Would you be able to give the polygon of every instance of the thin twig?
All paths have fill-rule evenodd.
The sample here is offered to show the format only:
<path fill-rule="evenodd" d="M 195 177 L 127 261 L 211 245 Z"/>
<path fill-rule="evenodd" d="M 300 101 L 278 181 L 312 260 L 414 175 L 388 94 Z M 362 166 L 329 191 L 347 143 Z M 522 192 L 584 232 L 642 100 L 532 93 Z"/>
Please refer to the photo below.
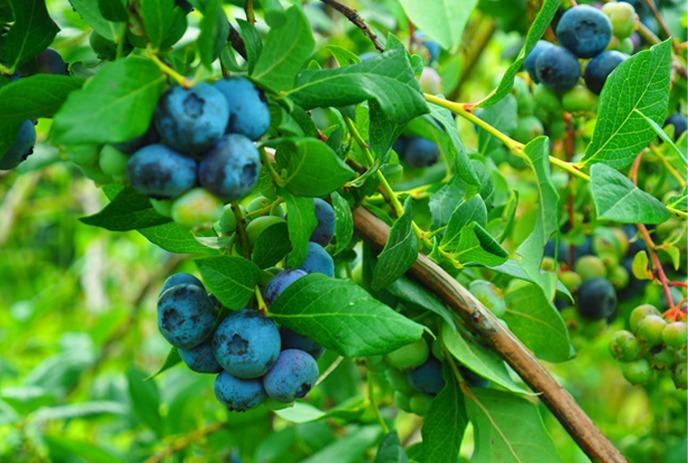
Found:
<path fill-rule="evenodd" d="M 362 31 L 372 42 L 375 47 L 378 51 L 383 52 L 385 49 L 375 33 L 372 30 L 358 13 L 357 11 L 334 0 L 321 0 L 322 2 L 343 14 L 346 18 Z"/>
<path fill-rule="evenodd" d="M 226 422 L 215 422 L 180 438 L 176 441 L 172 442 L 170 446 L 158 453 L 145 460 L 145 463 L 158 463 L 163 461 L 193 444 L 200 441 L 210 435 L 221 430 L 225 426 Z"/>
<path fill-rule="evenodd" d="M 679 45 L 674 39 L 672 34 L 667 24 L 662 15 L 655 4 L 654 0 L 645 0 L 646 4 L 652 12 L 660 26 L 665 35 L 672 40 L 672 44 L 676 53 L 680 55 L 681 51 Z"/>
<path fill-rule="evenodd" d="M 571 396 L 521 342 L 483 305 L 449 274 L 425 255 L 419 253 L 417 259 L 410 272 L 419 282 L 439 297 L 464 319 L 469 326 L 503 358 L 540 397 L 580 446 L 593 461 L 602 461 L 606 463 L 625 463 L 626 459 L 602 433 Z M 367 241 L 380 248 L 386 243 L 389 232 L 389 227 L 365 208 L 359 207 L 354 210 L 354 223 L 359 234 Z"/>

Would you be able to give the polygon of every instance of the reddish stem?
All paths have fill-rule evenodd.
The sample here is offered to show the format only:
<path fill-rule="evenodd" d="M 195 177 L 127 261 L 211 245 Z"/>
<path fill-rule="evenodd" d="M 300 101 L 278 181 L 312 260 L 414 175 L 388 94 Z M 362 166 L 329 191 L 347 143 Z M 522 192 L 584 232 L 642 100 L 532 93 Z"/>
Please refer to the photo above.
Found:
<path fill-rule="evenodd" d="M 669 282 L 670 286 L 681 287 L 688 288 L 688 284 L 687 282 L 675 281 L 671 281 Z"/>

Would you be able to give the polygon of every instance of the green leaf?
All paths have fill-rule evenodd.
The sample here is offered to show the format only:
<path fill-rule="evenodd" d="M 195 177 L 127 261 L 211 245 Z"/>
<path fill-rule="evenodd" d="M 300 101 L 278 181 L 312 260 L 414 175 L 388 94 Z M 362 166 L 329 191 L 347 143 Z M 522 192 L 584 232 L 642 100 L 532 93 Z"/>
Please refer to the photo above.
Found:
<path fill-rule="evenodd" d="M 33 424 L 51 421 L 67 420 L 77 418 L 85 418 L 111 414 L 112 415 L 127 415 L 127 407 L 120 402 L 110 401 L 91 401 L 66 405 L 49 407 L 41 407 L 26 419 Z"/>
<path fill-rule="evenodd" d="M 145 373 L 135 368 L 130 368 L 127 372 L 127 378 L 129 394 L 134 415 L 149 426 L 159 436 L 163 436 L 163 423 L 159 408 L 160 406 L 160 396 L 156 381 L 146 381 L 146 377 Z"/>
<path fill-rule="evenodd" d="M 289 139 L 280 143 L 275 156 L 278 167 L 285 170 L 286 174 L 283 178 L 283 187 L 296 196 L 325 196 L 344 185 L 349 180 L 356 176 L 354 171 L 342 161 L 330 147 L 320 140 L 312 138 L 302 138 L 298 139 Z"/>
<path fill-rule="evenodd" d="M 260 268 L 266 268 L 274 265 L 283 259 L 289 252 L 292 248 L 290 242 L 287 223 L 279 222 L 271 225 L 261 232 L 256 240 L 252 250 L 252 261 Z"/>
<path fill-rule="evenodd" d="M 254 295 L 254 289 L 260 278 L 260 269 L 252 262 L 239 256 L 216 256 L 196 260 L 195 262 L 202 276 L 205 285 L 225 307 L 236 310 L 244 308 Z"/>
<path fill-rule="evenodd" d="M 516 59 L 508 68 L 504 74 L 497 88 L 478 104 L 487 107 L 496 103 L 506 96 L 511 90 L 513 86 L 515 76 L 522 68 L 525 60 L 552 22 L 560 4 L 560 0 L 545 0 L 541 8 L 528 31 L 525 42 L 520 51 Z"/>
<path fill-rule="evenodd" d="M 639 52 L 619 65 L 608 78 L 600 96 L 597 114 L 597 122 L 591 141 L 586 150 L 582 162 L 583 166 L 600 161 L 617 168 L 628 166 L 640 151 L 656 136 L 653 130 L 639 113 L 658 123 L 663 123 L 667 113 L 671 70 L 671 41 L 667 40 L 646 50 Z"/>
<path fill-rule="evenodd" d="M 428 290 L 421 284 L 407 277 L 402 276 L 396 279 L 385 289 L 408 305 L 433 312 L 441 317 L 444 321 L 452 326 L 455 326 L 452 313 L 434 293 Z"/>
<path fill-rule="evenodd" d="M 416 260 L 418 255 L 418 242 L 416 234 L 412 226 L 413 222 L 412 216 L 410 211 L 406 211 L 403 215 L 396 220 L 392 226 L 387 241 L 381 253 L 377 258 L 377 262 L 374 268 L 371 284 L 372 288 L 377 291 L 384 288 L 406 272 L 413 264 Z"/>
<path fill-rule="evenodd" d="M 273 27 L 267 35 L 263 48 L 253 70 L 252 78 L 266 87 L 276 91 L 292 89 L 296 75 L 303 67 L 312 54 L 315 44 L 312 34 L 310 25 L 303 12 L 298 6 L 293 6 L 285 12 L 284 22 L 277 27 Z"/>
<path fill-rule="evenodd" d="M 327 418 L 335 418 L 349 420 L 360 415 L 368 406 L 364 398 L 359 394 L 348 399 L 334 407 L 324 411 L 314 406 L 304 402 L 296 402 L 291 406 L 275 410 L 275 414 L 287 421 L 299 424 L 311 422 Z"/>
<path fill-rule="evenodd" d="M 664 204 L 651 195 L 641 190 L 625 176 L 609 166 L 600 163 L 592 166 L 591 173 L 591 187 L 598 218 L 622 223 L 637 224 L 659 224 L 668 220 L 671 216 Z"/>
<path fill-rule="evenodd" d="M 536 356 L 546 361 L 558 362 L 570 359 L 574 353 L 566 326 L 559 312 L 545 296 L 541 288 L 535 285 L 529 284 L 512 291 L 507 292 L 506 297 L 507 309 L 503 319 L 508 325 L 510 330 L 533 351 Z"/>
<path fill-rule="evenodd" d="M 455 176 L 451 181 L 432 194 L 429 200 L 429 207 L 432 218 L 433 228 L 438 228 L 448 224 L 455 209 L 457 204 L 461 203 L 465 193 L 465 189 L 461 182 Z"/>
<path fill-rule="evenodd" d="M 508 390 L 518 393 L 527 393 L 528 391 L 514 382 L 511 378 L 503 361 L 496 353 L 483 347 L 476 342 L 468 338 L 469 334 L 460 332 L 452 328 L 449 324 L 443 323 L 441 330 L 441 340 L 447 351 L 459 361 L 463 365 L 470 370 L 483 377 Z"/>
<path fill-rule="evenodd" d="M 465 26 L 472 11 L 478 2 L 474 0 L 446 0 L 429 2 L 421 0 L 400 0 L 403 9 L 410 20 L 429 37 L 439 43 L 443 48 L 455 50 L 461 42 Z"/>
<path fill-rule="evenodd" d="M 354 229 L 353 218 L 351 208 L 346 199 L 337 192 L 332 192 L 331 197 L 332 205 L 335 212 L 335 235 L 336 239 L 334 255 L 336 255 L 347 249 L 353 237 Z"/>
<path fill-rule="evenodd" d="M 51 434 L 42 434 L 41 438 L 45 441 L 49 451 L 50 461 L 68 461 L 76 457 L 80 457 L 82 461 L 86 461 L 90 463 L 126 463 L 125 459 L 117 455 L 111 451 L 97 446 L 92 443 L 85 441 L 73 439 L 61 434 L 49 435 Z"/>
<path fill-rule="evenodd" d="M 171 347 L 162 366 L 154 373 L 144 379 L 148 381 L 156 377 L 165 371 L 173 367 L 181 362 L 182 360 L 178 351 L 177 347 Z"/>
<path fill-rule="evenodd" d="M 363 289 L 351 281 L 334 279 L 321 274 L 314 273 L 301 278 L 288 287 L 277 299 L 271 308 L 272 317 L 280 324 L 311 337 L 321 345 L 348 357 L 366 356 L 383 354 L 421 338 L 423 327 L 401 315 L 375 299 Z"/>
<path fill-rule="evenodd" d="M 14 22 L 8 32 L 0 37 L 0 60 L 10 71 L 14 71 L 43 50 L 52 42 L 59 29 L 50 17 L 46 9 L 45 0 L 9 0 L 14 16 Z"/>
<path fill-rule="evenodd" d="M 464 432 L 468 423 L 468 418 L 465 411 L 464 398 L 456 381 L 452 378 L 434 399 L 424 420 L 422 431 L 424 461 L 430 463 L 456 463 Z"/>
<path fill-rule="evenodd" d="M 175 4 L 174 0 L 141 0 L 141 12 L 147 36 L 154 47 L 159 49 L 166 39 L 171 27 L 173 26 L 176 13 Z"/>
<path fill-rule="evenodd" d="M 88 25 L 89 25 L 101 36 L 112 42 L 116 42 L 119 38 L 121 34 L 122 28 L 126 27 L 125 22 L 112 22 L 103 17 L 97 1 L 93 0 L 69 0 L 70 3 Z"/>
<path fill-rule="evenodd" d="M 634 112 L 640 116 L 656 134 L 660 137 L 665 144 L 670 147 L 673 152 L 682 160 L 684 164 L 688 165 L 688 158 L 686 158 L 686 153 L 679 148 L 674 142 L 670 136 L 666 133 L 658 123 L 648 117 L 643 113 L 637 109 L 634 109 Z"/>
<path fill-rule="evenodd" d="M 128 17 L 127 4 L 128 0 L 98 0 L 98 6 L 100 11 L 104 18 L 113 21 L 127 21 Z"/>
<path fill-rule="evenodd" d="M 165 79 L 159 68 L 148 59 L 132 55 L 126 59 L 105 64 L 100 71 L 79 90 L 71 93 L 65 103 L 55 116 L 53 127 L 54 140 L 59 143 L 72 144 L 119 142 L 130 140 L 145 133 L 149 127 L 159 98 L 165 88 Z"/>
<path fill-rule="evenodd" d="M 262 51 L 262 43 L 260 34 L 254 25 L 251 23 L 242 19 L 237 19 L 237 22 L 240 28 L 242 38 L 243 38 L 247 54 L 247 58 L 249 73 L 252 73 L 255 65 Z"/>
<path fill-rule="evenodd" d="M 216 250 L 203 246 L 198 242 L 190 231 L 173 222 L 165 224 L 138 229 L 138 231 L 151 242 L 165 250 L 174 253 L 199 254 L 217 254 Z"/>
<path fill-rule="evenodd" d="M 299 74 L 295 88 L 285 93 L 292 98 L 296 103 L 306 109 L 335 106 L 342 107 L 368 101 L 370 108 L 370 138 L 373 151 L 381 158 L 387 154 L 387 150 L 395 138 L 393 132 L 415 117 L 427 113 L 428 109 L 417 82 L 406 51 L 403 46 L 397 46 L 367 61 L 354 65 L 334 69 L 306 70 Z"/>
<path fill-rule="evenodd" d="M 50 117 L 58 110 L 70 93 L 79 88 L 84 82 L 80 79 L 61 75 L 37 74 L 32 76 L 19 79 L 0 87 L 0 101 L 2 101 L 3 109 L 0 113 L 0 153 L 5 153 L 14 142 L 21 122 L 27 119 L 34 119 L 42 117 Z"/>
<path fill-rule="evenodd" d="M 504 262 L 508 259 L 508 252 L 477 222 L 473 222 L 463 228 L 461 233 L 457 251 L 452 254 L 463 264 L 471 263 L 475 263 L 486 266 L 493 266 L 498 265 Z"/>
<path fill-rule="evenodd" d="M 214 60 L 219 56 L 226 43 L 229 32 L 229 24 L 226 17 L 221 0 L 207 0 L 204 5 L 203 17 L 200 24 L 201 31 L 197 41 L 197 48 L 203 64 L 210 69 Z"/>
<path fill-rule="evenodd" d="M 288 222 L 287 220 L 289 239 L 292 250 L 288 257 L 288 265 L 293 268 L 297 268 L 302 265 L 307 255 L 309 240 L 318 223 L 317 219 L 315 215 L 314 202 L 312 198 L 304 197 L 297 197 L 285 192 L 283 194 L 287 203 Z"/>
<path fill-rule="evenodd" d="M 408 463 L 408 458 L 400 441 L 398 433 L 396 431 L 392 431 L 383 438 L 379 446 L 374 463 Z"/>
<path fill-rule="evenodd" d="M 544 462 L 556 463 L 561 461 L 555 447 L 538 411 L 537 405 L 513 394 L 492 389 L 478 388 L 466 391 L 464 395 L 468 415 L 475 429 L 475 449 L 471 459 L 471 463 L 540 463 Z"/>
<path fill-rule="evenodd" d="M 327 446 L 317 452 L 308 458 L 302 461 L 302 463 L 357 463 L 362 461 L 367 449 L 374 445 L 377 441 L 381 433 L 380 427 L 375 425 L 370 425 L 364 427 L 352 428 L 350 433 L 343 437 L 338 437 L 334 443 Z"/>
<path fill-rule="evenodd" d="M 118 193 L 116 197 L 101 211 L 93 215 L 81 218 L 80 221 L 86 224 L 103 228 L 113 231 L 125 231 L 149 227 L 165 223 L 170 222 L 170 219 L 161 215 L 152 208 L 149 197 L 138 192 L 131 187 L 127 187 Z"/>
<path fill-rule="evenodd" d="M 449 251 L 458 251 L 460 247 L 461 232 L 470 222 L 476 222 L 481 225 L 485 225 L 487 221 L 487 210 L 484 202 L 478 194 L 468 200 L 459 202 L 452 213 L 441 241 L 441 247 Z"/>
<path fill-rule="evenodd" d="M 480 111 L 480 117 L 485 121 L 507 135 L 511 135 L 516 128 L 518 120 L 518 109 L 516 100 L 514 96 L 509 94 L 499 102 Z M 502 142 L 488 132 L 481 128 L 478 128 L 478 145 L 480 154 L 484 156 L 489 156 L 493 151 L 504 149 Z M 507 156 L 513 156 L 512 152 L 507 154 Z"/>

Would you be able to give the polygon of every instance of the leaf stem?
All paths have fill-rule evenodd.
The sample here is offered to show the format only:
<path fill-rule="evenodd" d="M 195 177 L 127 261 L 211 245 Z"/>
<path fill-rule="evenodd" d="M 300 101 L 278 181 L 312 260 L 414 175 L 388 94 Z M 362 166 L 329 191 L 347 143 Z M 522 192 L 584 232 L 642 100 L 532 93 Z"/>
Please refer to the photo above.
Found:
<path fill-rule="evenodd" d="M 679 184 L 682 188 L 686 188 L 686 181 L 679 173 L 671 164 L 663 153 L 653 145 L 648 146 L 652 152 L 662 163 L 667 170 L 674 178 Z"/>
<path fill-rule="evenodd" d="M 242 252 L 247 259 L 250 259 L 250 244 L 246 233 L 245 226 L 245 219 L 241 211 L 238 201 L 231 201 L 231 207 L 237 222 L 237 231 L 239 238 L 239 242 L 242 248 Z"/>
<path fill-rule="evenodd" d="M 247 21 L 251 23 L 255 23 L 255 16 L 254 9 L 253 0 L 247 0 L 245 8 L 246 16 Z"/>
<path fill-rule="evenodd" d="M 164 73 L 174 80 L 180 85 L 185 88 L 190 88 L 192 85 L 192 80 L 184 76 L 168 65 L 159 58 L 157 54 L 150 49 L 148 49 L 148 55 L 155 63 L 161 70 Z"/>
<path fill-rule="evenodd" d="M 258 310 L 264 314 L 268 312 L 267 304 L 266 304 L 259 286 L 256 286 L 254 290 L 258 306 Z"/>
<path fill-rule="evenodd" d="M 316 381 L 315 386 L 317 386 L 327 379 L 328 376 L 337 369 L 344 359 L 341 355 L 336 358 L 320 376 Z"/>
<path fill-rule="evenodd" d="M 389 428 L 387 424 L 381 414 L 379 407 L 375 398 L 374 383 L 373 376 L 368 369 L 367 377 L 368 395 L 370 404 L 377 419 L 385 434 L 389 434 Z"/>

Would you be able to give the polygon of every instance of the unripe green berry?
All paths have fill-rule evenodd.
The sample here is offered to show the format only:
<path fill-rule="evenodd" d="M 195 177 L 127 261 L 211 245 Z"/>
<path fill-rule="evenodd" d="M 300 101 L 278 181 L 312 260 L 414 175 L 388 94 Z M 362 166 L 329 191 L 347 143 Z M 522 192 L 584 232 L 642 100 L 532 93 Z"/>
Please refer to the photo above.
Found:
<path fill-rule="evenodd" d="M 233 211 L 230 205 L 226 205 L 223 209 L 222 215 L 216 224 L 216 230 L 220 233 L 229 235 L 233 233 L 236 229 L 237 225 L 237 221 Z"/>
<path fill-rule="evenodd" d="M 544 133 L 544 129 L 542 124 L 539 119 L 534 116 L 525 116 L 519 118 L 515 129 L 512 135 L 513 138 L 523 143 L 526 143 Z"/>
<path fill-rule="evenodd" d="M 562 283 L 572 293 L 577 291 L 580 287 L 582 283 L 582 278 L 576 272 L 572 271 L 566 271 L 561 273 L 559 277 Z"/>
<path fill-rule="evenodd" d="M 598 256 L 586 255 L 578 259 L 575 264 L 575 270 L 581 277 L 583 281 L 595 278 L 605 278 L 607 271 L 603 262 Z"/>
<path fill-rule="evenodd" d="M 627 381 L 635 385 L 647 383 L 651 378 L 651 374 L 652 374 L 649 363 L 644 358 L 636 361 L 624 364 L 622 367 L 622 372 Z"/>
<path fill-rule="evenodd" d="M 665 348 L 660 347 L 655 349 L 650 353 L 649 360 L 652 368 L 658 370 L 664 370 L 674 364 L 676 360 L 676 357 L 674 353 L 671 349 L 664 347 Z"/>
<path fill-rule="evenodd" d="M 533 97 L 538 107 L 542 107 L 546 111 L 552 114 L 556 114 L 560 113 L 562 109 L 558 94 L 557 93 L 539 83 L 535 88 L 533 93 Z"/>
<path fill-rule="evenodd" d="M 99 162 L 100 146 L 98 145 L 83 144 L 85 145 L 78 145 L 70 146 L 66 151 L 67 159 L 80 166 L 92 166 Z"/>
<path fill-rule="evenodd" d="M 246 233 L 252 246 L 258 238 L 266 229 L 275 224 L 280 223 L 286 223 L 285 219 L 275 216 L 268 215 L 255 218 L 246 226 Z"/>
<path fill-rule="evenodd" d="M 636 12 L 634 8 L 630 3 L 622 2 L 609 2 L 603 6 L 602 10 L 609 18 L 612 24 L 612 29 L 614 36 L 623 39 L 631 36 L 635 29 Z"/>
<path fill-rule="evenodd" d="M 390 366 L 399 370 L 408 370 L 422 365 L 427 359 L 429 355 L 429 349 L 427 344 L 424 339 L 420 339 L 420 340 L 397 349 L 385 355 L 385 360 Z"/>
<path fill-rule="evenodd" d="M 469 291 L 497 317 L 502 317 L 506 311 L 506 303 L 500 289 L 490 282 L 483 280 L 473 280 L 469 286 Z"/>
<path fill-rule="evenodd" d="M 616 359 L 623 362 L 627 362 L 636 360 L 640 354 L 641 348 L 639 341 L 631 332 L 624 330 L 615 333 L 612 338 L 609 346 L 612 356 Z"/>
<path fill-rule="evenodd" d="M 629 317 L 629 322 L 630 330 L 634 333 L 638 334 L 638 323 L 648 315 L 653 314 L 658 315 L 659 313 L 658 309 L 654 306 L 649 304 L 642 304 L 633 309 Z"/>
<path fill-rule="evenodd" d="M 203 188 L 194 188 L 181 196 L 175 200 L 172 206 L 171 212 L 173 220 L 180 225 L 189 228 L 205 224 L 209 224 L 220 218 L 223 210 L 221 200 Z"/>
<path fill-rule="evenodd" d="M 419 81 L 420 86 L 423 92 L 428 93 L 433 95 L 442 93 L 442 80 L 440 76 L 434 68 L 428 67 L 427 66 L 423 68 Z"/>
<path fill-rule="evenodd" d="M 542 260 L 541 267 L 543 270 L 548 271 L 554 271 L 556 267 L 556 262 L 553 257 L 545 256 Z"/>
<path fill-rule="evenodd" d="M 101 150 L 99 158 L 99 166 L 102 171 L 116 179 L 122 179 L 126 177 L 129 158 L 126 154 L 120 151 L 111 145 L 107 144 Z"/>
<path fill-rule="evenodd" d="M 394 368 L 389 367 L 385 372 L 385 376 L 387 380 L 390 385 L 395 391 L 399 391 L 405 394 L 409 395 L 414 393 L 415 391 L 408 382 L 406 374 Z"/>
<path fill-rule="evenodd" d="M 263 196 L 257 196 L 249 202 L 246 206 L 246 212 L 250 214 L 254 213 L 264 208 L 266 208 L 272 203 L 269 199 Z"/>
<path fill-rule="evenodd" d="M 686 322 L 678 321 L 666 324 L 662 333 L 662 339 L 667 346 L 676 347 L 680 347 L 685 346 L 688 342 L 688 325 Z"/>
<path fill-rule="evenodd" d="M 410 396 L 397 390 L 393 393 L 394 400 L 398 407 L 402 410 L 411 413 L 410 404 Z"/>
<path fill-rule="evenodd" d="M 610 268 L 608 272 L 609 273 L 608 278 L 609 280 L 616 289 L 621 289 L 625 288 L 628 284 L 629 280 L 629 276 L 628 272 L 624 266 L 617 265 Z"/>
<path fill-rule="evenodd" d="M 432 405 L 433 397 L 427 394 L 421 393 L 414 393 L 410 398 L 409 403 L 410 411 L 420 416 L 426 415 Z"/>
<path fill-rule="evenodd" d="M 577 85 L 562 96 L 562 105 L 565 110 L 572 113 L 587 112 L 594 112 L 597 104 L 597 96 L 590 91 L 586 86 L 581 85 Z"/>
<path fill-rule="evenodd" d="M 684 390 L 688 389 L 688 370 L 686 362 L 681 362 L 674 365 L 672 373 L 672 379 L 676 388 L 679 389 Z"/>
<path fill-rule="evenodd" d="M 642 339 L 646 341 L 649 346 L 657 346 L 663 342 L 663 336 L 662 334 L 664 329 L 667 324 L 665 320 L 662 316 L 649 314 L 638 322 L 638 336 Z"/>
<path fill-rule="evenodd" d="M 151 197 L 150 202 L 154 210 L 164 217 L 171 217 L 172 213 L 171 211 L 174 200 L 170 199 L 162 200 L 152 199 Z"/>

